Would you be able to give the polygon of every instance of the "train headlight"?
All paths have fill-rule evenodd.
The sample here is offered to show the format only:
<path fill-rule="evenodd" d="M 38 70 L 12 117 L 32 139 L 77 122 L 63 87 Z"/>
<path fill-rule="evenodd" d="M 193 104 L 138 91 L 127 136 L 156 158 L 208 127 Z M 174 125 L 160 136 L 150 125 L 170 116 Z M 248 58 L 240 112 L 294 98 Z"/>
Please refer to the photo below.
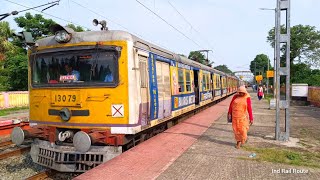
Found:
<path fill-rule="evenodd" d="M 71 33 L 70 35 L 67 31 L 63 30 L 59 30 L 61 31 L 57 31 L 55 34 L 55 40 L 60 43 L 65 43 L 70 41 L 71 39 Z"/>

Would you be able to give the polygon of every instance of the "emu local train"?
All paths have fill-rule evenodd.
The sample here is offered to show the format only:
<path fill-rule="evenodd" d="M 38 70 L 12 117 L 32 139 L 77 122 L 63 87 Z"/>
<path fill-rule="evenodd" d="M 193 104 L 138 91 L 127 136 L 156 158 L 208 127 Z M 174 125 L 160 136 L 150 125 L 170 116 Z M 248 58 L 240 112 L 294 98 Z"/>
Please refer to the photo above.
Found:
<path fill-rule="evenodd" d="M 57 25 L 50 28 L 55 35 L 38 40 L 29 50 L 29 65 L 30 123 L 34 126 L 26 131 L 16 126 L 12 133 L 12 141 L 19 146 L 27 139 L 33 139 L 30 152 L 33 162 L 63 172 L 84 172 L 119 155 L 127 149 L 135 145 L 137 141 L 142 141 L 169 126 L 169 122 L 184 114 L 234 93 L 241 82 L 237 77 L 229 75 L 176 54 L 147 42 L 127 32 L 106 30 L 98 31 L 75 32 L 68 28 Z"/>

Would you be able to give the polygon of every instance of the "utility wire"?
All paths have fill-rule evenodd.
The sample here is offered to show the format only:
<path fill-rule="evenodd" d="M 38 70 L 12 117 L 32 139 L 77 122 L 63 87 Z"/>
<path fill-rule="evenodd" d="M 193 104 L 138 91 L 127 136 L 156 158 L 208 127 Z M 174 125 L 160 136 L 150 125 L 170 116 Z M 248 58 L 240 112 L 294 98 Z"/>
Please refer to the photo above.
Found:
<path fill-rule="evenodd" d="M 24 10 L 18 11 L 18 13 L 26 11 L 35 9 L 43 6 L 50 5 L 50 4 L 57 5 L 58 4 L 60 0 L 56 0 L 58 1 L 49 2 L 45 4 L 33 7 L 29 8 Z M 50 6 L 46 8 L 42 10 L 42 11 L 47 9 L 53 6 Z M 11 1 L 8 0 L 4 0 L 9 2 Z"/>
<path fill-rule="evenodd" d="M 108 18 L 101 14 L 96 12 L 97 11 L 92 11 L 94 10 L 90 9 L 87 7 L 73 0 L 71 0 L 71 1 L 81 7 L 86 9 L 95 14 L 102 17 L 111 22 L 119 26 L 120 27 L 121 27 L 126 30 L 129 31 L 129 29 L 118 23 Z M 140 37 L 144 37 L 143 36 L 137 33 L 134 33 L 140 36 Z"/>
<path fill-rule="evenodd" d="M 17 5 L 27 8 L 30 8 L 30 10 L 33 10 L 46 15 L 53 17 L 60 20 L 65 21 L 65 22 L 74 24 L 85 28 L 91 30 L 91 29 L 85 26 L 83 26 L 77 23 L 72 22 L 68 20 L 61 18 L 57 16 L 46 13 L 35 9 L 33 9 L 27 6 L 8 0 L 4 0 L 11 3 Z"/>
<path fill-rule="evenodd" d="M 201 33 L 195 28 L 193 26 L 179 11 L 178 10 L 169 0 L 168 2 L 173 9 L 188 23 L 192 29 L 198 33 L 201 38 L 201 39 L 205 40 L 207 44 L 208 44 L 211 49 L 213 49 L 211 45 L 208 41 L 207 39 L 206 41 L 206 39 L 202 37 Z"/>
<path fill-rule="evenodd" d="M 95 14 L 102 17 L 111 22 L 128 31 L 129 32 L 134 32 L 132 33 L 139 37 L 143 39 L 147 39 L 146 37 L 142 36 L 142 35 L 135 32 L 131 31 L 126 27 L 120 24 L 115 21 L 114 21 L 99 13 L 91 9 L 90 9 L 87 7 L 73 0 L 69 0 L 71 1 L 77 5 L 85 9 L 86 9 Z M 162 45 L 159 45 L 155 43 L 154 44 L 165 49 L 169 49 L 168 48 Z"/>
<path fill-rule="evenodd" d="M 136 0 L 137 2 L 152 13 L 163 21 L 174 29 L 185 37 L 191 41 L 199 47 L 201 48 L 201 46 L 196 42 L 192 39 L 186 35 L 174 26 L 172 25 L 159 15 L 153 11 L 145 5 L 138 0 Z"/>
<path fill-rule="evenodd" d="M 48 5 L 49 5 L 51 6 L 49 6 L 42 10 L 43 11 L 52 7 L 56 5 L 58 5 L 60 0 L 56 0 L 58 1 L 49 2 L 45 4 L 40 5 L 35 7 L 30 8 L 19 11 L 13 11 L 10 13 L 0 14 L 0 21 L 11 15 L 16 15 L 20 13 L 21 12 L 27 11 L 30 10 L 41 7 Z M 53 4 L 51 5 L 49 4 Z"/>

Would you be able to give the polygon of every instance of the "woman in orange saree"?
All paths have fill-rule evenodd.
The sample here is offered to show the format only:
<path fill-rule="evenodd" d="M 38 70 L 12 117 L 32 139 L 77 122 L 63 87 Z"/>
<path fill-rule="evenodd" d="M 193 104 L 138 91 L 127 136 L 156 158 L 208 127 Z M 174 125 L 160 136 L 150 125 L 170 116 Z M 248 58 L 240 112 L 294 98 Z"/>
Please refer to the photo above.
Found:
<path fill-rule="evenodd" d="M 233 130 L 237 144 L 236 143 L 236 148 L 239 149 L 241 145 L 245 143 L 247 139 L 247 133 L 249 129 L 249 124 L 251 125 L 253 124 L 253 120 L 251 103 L 251 99 L 249 94 L 244 86 L 240 86 L 242 87 L 239 87 L 236 96 L 235 94 L 229 106 L 228 117 L 230 119 L 232 119 L 232 124 Z M 250 124 L 249 122 L 250 119 Z"/>

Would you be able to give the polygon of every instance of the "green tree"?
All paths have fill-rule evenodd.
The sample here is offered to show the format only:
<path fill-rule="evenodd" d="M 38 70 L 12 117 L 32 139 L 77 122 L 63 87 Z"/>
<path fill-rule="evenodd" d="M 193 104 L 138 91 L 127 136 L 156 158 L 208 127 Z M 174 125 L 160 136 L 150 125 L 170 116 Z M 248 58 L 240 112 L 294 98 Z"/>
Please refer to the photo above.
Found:
<path fill-rule="evenodd" d="M 207 65 L 205 56 L 200 52 L 196 51 L 191 51 L 189 54 L 188 58 L 193 60 L 202 64 Z"/>
<path fill-rule="evenodd" d="M 86 31 L 80 26 L 76 26 L 73 24 L 67 24 L 66 26 L 73 29 L 73 30 L 77 32 L 81 32 Z"/>
<path fill-rule="evenodd" d="M 28 88 L 28 58 L 26 54 L 24 54 L 20 53 L 20 54 L 8 56 L 5 63 L 5 66 L 7 70 L 7 81 L 9 89 L 10 90 L 27 90 Z"/>
<path fill-rule="evenodd" d="M 57 23 L 52 20 L 53 19 L 47 19 L 45 18 L 40 14 L 31 15 L 31 13 L 26 13 L 25 16 L 22 16 L 15 18 L 14 19 L 18 26 L 26 31 L 27 31 L 31 32 L 34 39 L 39 39 L 45 36 L 52 35 L 52 34 L 50 31 L 50 27 L 55 24 Z"/>
<path fill-rule="evenodd" d="M 266 70 L 267 72 L 268 62 L 269 64 L 269 69 L 271 69 L 271 66 L 270 61 L 267 55 L 263 54 L 260 54 L 256 56 L 252 62 L 251 60 L 250 67 L 250 71 L 254 74 L 256 72 L 255 76 L 256 75 L 258 75 L 260 73 L 264 74 Z"/>
<path fill-rule="evenodd" d="M 320 31 L 316 30 L 316 27 L 307 25 L 298 25 L 291 27 L 290 31 L 291 33 L 290 52 L 290 59 L 291 65 L 295 60 L 298 64 L 299 63 L 303 62 L 313 66 L 320 66 Z M 268 43 L 269 42 L 272 47 L 274 47 L 274 39 L 275 33 L 274 28 L 269 31 L 267 38 Z M 283 25 L 281 28 L 282 33 L 285 33 L 285 28 Z M 284 46 L 280 49 L 284 50 Z"/>
<path fill-rule="evenodd" d="M 320 71 L 318 70 L 312 70 L 312 74 L 311 75 L 308 79 L 307 82 L 309 86 L 320 86 Z"/>
<path fill-rule="evenodd" d="M 9 40 L 12 36 L 14 31 L 11 29 L 8 22 L 2 21 L 4 22 L 0 22 L 0 61 L 4 61 L 6 56 L 6 54 L 11 53 L 15 53 L 16 48 Z"/>
<path fill-rule="evenodd" d="M 292 72 L 296 72 L 291 77 L 291 83 L 306 83 L 311 86 L 320 86 L 320 70 L 316 69 L 317 70 L 312 70 L 310 67 L 310 65 L 303 63 L 296 63 L 298 64 L 294 64 L 291 66 Z"/>
<path fill-rule="evenodd" d="M 12 56 L 17 54 L 22 53 L 26 54 L 22 48 L 14 45 L 15 44 L 8 40 L 10 39 L 14 39 L 13 34 L 14 32 L 10 27 L 8 22 L 2 21 L 4 22 L 0 22 L 0 91 L 5 91 L 10 90 L 11 85 L 10 82 L 10 77 L 16 77 L 16 74 L 12 73 L 10 68 L 13 66 L 8 67 L 8 63 L 9 63 L 8 59 Z M 24 74 L 24 77 L 27 81 L 27 74 Z M 27 67 L 26 63 L 24 68 Z"/>
<path fill-rule="evenodd" d="M 224 65 L 219 65 L 213 68 L 223 72 L 231 74 L 233 72 L 226 66 L 228 65 L 222 64 Z"/>
<path fill-rule="evenodd" d="M 4 68 L 4 61 L 1 61 L 0 64 L 1 65 L 0 72 L 0 91 L 6 91 L 8 90 L 10 86 L 8 82 L 8 69 L 6 68 Z"/>

